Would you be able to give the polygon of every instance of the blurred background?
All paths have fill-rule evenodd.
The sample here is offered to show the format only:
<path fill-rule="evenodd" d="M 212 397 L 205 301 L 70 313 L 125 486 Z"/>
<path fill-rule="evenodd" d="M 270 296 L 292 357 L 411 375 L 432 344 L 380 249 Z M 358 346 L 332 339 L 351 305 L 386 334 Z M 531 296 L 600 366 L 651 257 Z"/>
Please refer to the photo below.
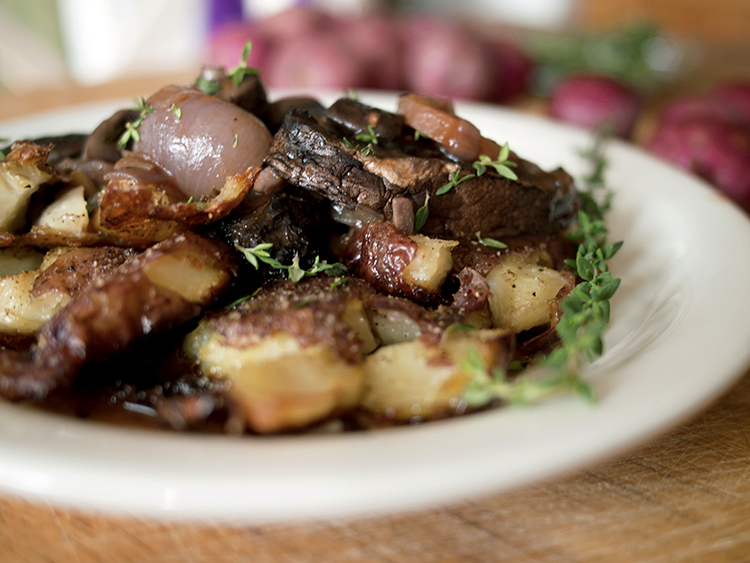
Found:
<path fill-rule="evenodd" d="M 476 61 L 467 68 L 452 68 L 453 79 L 464 79 L 464 97 L 490 98 L 501 96 L 496 85 L 482 84 L 470 71 L 488 75 L 507 53 L 493 54 L 498 42 L 507 41 L 533 62 L 565 69 L 592 65 L 606 72 L 624 74 L 640 86 L 695 69 L 704 49 L 739 50 L 750 45 L 750 3 L 745 0 L 713 0 L 709 5 L 699 0 L 467 0 L 457 3 L 450 0 L 262 0 L 0 0 L 0 86 L 18 92 L 67 81 L 91 85 L 131 76 L 193 70 L 205 63 L 234 64 L 247 38 L 256 42 L 253 60 L 276 86 L 314 80 L 344 86 L 406 87 L 413 65 L 430 56 L 430 64 Z M 308 77 L 288 61 L 295 58 L 299 67 L 316 63 L 328 72 Z M 325 57 L 338 48 L 340 58 L 358 59 L 347 67 Z M 383 68 L 362 68 L 377 60 L 390 62 Z"/>
<path fill-rule="evenodd" d="M 193 82 L 202 65 L 235 66 L 247 41 L 253 41 L 247 64 L 258 68 L 267 87 L 407 90 L 430 96 L 506 104 L 591 128 L 607 123 L 620 137 L 629 138 L 713 182 L 750 210 L 750 0 L 625 0 L 299 0 L 0 0 L 0 119 L 107 97 L 148 96 L 166 83 Z"/>

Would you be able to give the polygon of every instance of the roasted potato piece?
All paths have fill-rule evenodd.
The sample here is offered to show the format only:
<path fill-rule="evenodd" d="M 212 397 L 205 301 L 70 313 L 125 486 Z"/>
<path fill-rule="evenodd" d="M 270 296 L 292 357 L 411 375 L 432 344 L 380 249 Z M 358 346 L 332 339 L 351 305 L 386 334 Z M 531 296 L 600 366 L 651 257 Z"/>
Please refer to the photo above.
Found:
<path fill-rule="evenodd" d="M 428 337 L 383 347 L 367 357 L 364 363 L 365 391 L 360 405 L 366 410 L 399 422 L 437 418 L 454 414 L 462 407 L 461 398 L 464 388 L 472 376 L 471 369 L 466 365 L 473 350 L 481 356 L 485 366 L 506 368 L 512 354 L 513 342 L 512 334 L 503 330 L 482 330 L 474 332 L 447 331 L 437 345 Z"/>
<path fill-rule="evenodd" d="M 452 241 L 433 239 L 419 235 L 408 236 L 400 232 L 391 222 L 375 222 L 364 226 L 351 239 L 345 251 L 345 259 L 358 275 L 370 283 L 377 289 L 385 293 L 425 303 L 433 302 L 438 299 L 441 287 L 453 266 L 450 250 L 459 243 Z"/>
<path fill-rule="evenodd" d="M 486 276 L 492 295 L 489 303 L 494 327 L 509 329 L 516 333 L 548 324 L 554 318 L 559 297 L 572 289 L 575 280 L 570 272 L 559 271 L 527 261 L 517 256 L 511 256 L 491 270 Z"/>
<path fill-rule="evenodd" d="M 417 244 L 416 254 L 402 272 L 404 280 L 411 285 L 421 287 L 431 292 L 438 293 L 453 265 L 451 251 L 459 242 L 431 238 L 421 235 L 412 235 L 408 237 Z"/>
<path fill-rule="evenodd" d="M 0 396 L 12 400 L 41 400 L 58 387 L 70 385 L 85 363 L 107 361 L 149 338 L 169 331 L 197 316 L 203 308 L 213 302 L 231 281 L 233 272 L 226 247 L 189 232 L 174 236 L 127 261 L 104 279 L 87 287 L 38 329 L 35 343 L 28 351 L 0 350 Z"/>
<path fill-rule="evenodd" d="M 299 428 L 318 422 L 335 413 L 353 407 L 359 399 L 362 386 L 361 356 L 375 347 L 376 343 L 367 323 L 361 300 L 373 291 L 365 283 L 353 279 L 341 285 L 333 285 L 336 278 L 320 277 L 295 283 L 288 281 L 280 282 L 237 307 L 205 319 L 185 340 L 184 347 L 187 356 L 199 360 L 202 371 L 211 378 L 227 378 L 232 383 L 228 395 L 237 405 L 248 427 L 255 432 L 268 433 Z"/>
<path fill-rule="evenodd" d="M 45 253 L 36 249 L 19 247 L 21 248 L 10 248 L 0 249 L 0 276 L 11 276 L 23 272 L 37 269 L 42 263 L 44 259 Z"/>
<path fill-rule="evenodd" d="M 46 159 L 51 149 L 51 145 L 45 147 L 28 142 L 21 142 L 13 145 L 10 153 L 0 161 L 0 231 L 14 232 L 22 227 L 26 221 L 26 214 L 31 196 L 39 189 L 40 185 L 52 179 L 52 174 L 45 164 Z"/>
<path fill-rule="evenodd" d="M 53 250 L 47 253 L 38 268 L 0 277 L 0 332 L 19 334 L 31 334 L 67 304 L 73 297 L 105 276 L 132 256 L 133 252 L 126 249 L 101 247 L 103 248 L 62 248 Z"/>
<path fill-rule="evenodd" d="M 38 219 L 34 222 L 34 226 L 42 228 L 47 231 L 56 232 L 63 232 L 82 233 L 88 231 L 89 219 L 83 185 L 63 189 L 57 195 L 56 199 L 44 209 Z"/>

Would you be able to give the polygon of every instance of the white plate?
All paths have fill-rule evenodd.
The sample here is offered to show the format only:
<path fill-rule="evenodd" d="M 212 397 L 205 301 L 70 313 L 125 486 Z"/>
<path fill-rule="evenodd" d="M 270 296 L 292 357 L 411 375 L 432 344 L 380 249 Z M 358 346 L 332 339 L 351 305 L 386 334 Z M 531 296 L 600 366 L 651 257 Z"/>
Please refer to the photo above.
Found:
<path fill-rule="evenodd" d="M 700 181 L 625 144 L 613 143 L 609 148 L 608 183 L 617 191 L 610 223 L 613 240 L 626 240 L 612 267 L 624 282 L 613 302 L 613 321 L 607 336 L 607 352 L 587 373 L 600 400 L 592 406 L 572 397 L 525 409 L 503 409 L 417 426 L 361 433 L 258 438 L 190 435 L 122 428 L 57 416 L 10 404 L 0 404 L 0 490 L 23 497 L 86 508 L 154 516 L 234 519 L 246 522 L 380 513 L 465 499 L 557 475 L 613 454 L 666 430 L 706 405 L 742 374 L 750 357 L 750 224 L 739 210 Z M 586 169 L 577 152 L 590 141 L 584 132 L 538 118 L 486 106 L 459 105 L 459 113 L 480 126 L 484 134 L 501 142 L 508 140 L 515 151 L 547 168 L 563 164 L 574 175 Z M 119 105 L 108 103 L 0 124 L 0 137 L 89 130 Z M 366 98 L 383 107 L 394 107 L 393 95 Z"/>

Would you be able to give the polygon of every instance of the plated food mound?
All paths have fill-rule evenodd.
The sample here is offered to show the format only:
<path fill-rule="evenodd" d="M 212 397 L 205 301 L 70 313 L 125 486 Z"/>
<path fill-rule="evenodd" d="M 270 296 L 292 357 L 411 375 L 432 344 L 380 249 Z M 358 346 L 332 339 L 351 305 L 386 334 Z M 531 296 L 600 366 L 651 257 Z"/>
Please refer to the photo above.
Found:
<path fill-rule="evenodd" d="M 0 163 L 0 275 L 0 397 L 82 417 L 197 431 L 255 433 L 364 429 L 451 417 L 509 403 L 524 367 L 558 348 L 566 305 L 560 305 L 582 279 L 591 286 L 594 273 L 575 269 L 577 244 L 589 236 L 576 222 L 582 199 L 564 169 L 547 172 L 480 133 L 477 126 L 456 115 L 450 102 L 403 94 L 395 114 L 344 96 L 328 107 L 309 97 L 268 100 L 259 76 L 242 64 L 237 69 L 205 68 L 194 85 L 167 86 L 132 109 L 119 111 L 88 134 L 16 141 Z"/>

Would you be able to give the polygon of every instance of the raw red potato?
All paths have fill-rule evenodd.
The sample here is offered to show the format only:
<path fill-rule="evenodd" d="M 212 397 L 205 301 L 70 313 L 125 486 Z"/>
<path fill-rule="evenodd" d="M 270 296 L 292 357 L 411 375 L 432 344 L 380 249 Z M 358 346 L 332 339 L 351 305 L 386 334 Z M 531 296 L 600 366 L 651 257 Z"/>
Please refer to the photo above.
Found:
<path fill-rule="evenodd" d="M 266 83 L 272 87 L 303 87 L 343 89 L 361 87 L 366 81 L 365 68 L 347 50 L 343 49 L 338 39 L 334 35 L 322 35 L 302 36 L 280 45 L 268 58 L 268 68 L 264 74 Z"/>
<path fill-rule="evenodd" d="M 612 128 L 614 134 L 623 138 L 630 138 L 640 110 L 640 102 L 635 92 L 623 84 L 609 77 L 598 75 L 572 75 L 561 80 L 553 89 L 550 99 L 550 115 L 563 121 L 591 129 L 606 125 Z"/>
<path fill-rule="evenodd" d="M 494 80 L 490 95 L 490 102 L 505 103 L 525 92 L 534 66 L 532 59 L 519 47 L 505 40 L 495 40 L 488 42 L 487 46 L 491 59 Z"/>
<path fill-rule="evenodd" d="M 436 19 L 418 19 L 406 25 L 404 36 L 404 53 L 405 83 L 406 89 L 425 96 L 467 99 L 484 99 L 490 96 L 493 77 L 491 58 L 483 43 L 467 29 L 461 26 Z"/>
<path fill-rule="evenodd" d="M 522 50 L 508 42 L 484 38 L 473 30 L 455 22 L 433 17 L 402 20 L 386 14 L 370 13 L 354 17 L 339 17 L 311 8 L 284 11 L 262 21 L 229 23 L 213 33 L 210 44 L 210 59 L 205 62 L 232 68 L 248 39 L 254 42 L 248 64 L 261 70 L 267 85 L 279 87 L 365 88 L 414 91 L 424 95 L 505 102 L 525 90 L 527 78 L 534 64 Z"/>
<path fill-rule="evenodd" d="M 679 99 L 665 109 L 656 131 L 648 146 L 652 152 L 676 164 L 701 176 L 720 189 L 745 209 L 750 211 L 750 84 L 732 84 L 719 87 L 705 96 Z"/>
<path fill-rule="evenodd" d="M 392 19 L 384 15 L 374 14 L 367 14 L 361 17 L 343 18 L 338 21 L 337 28 L 337 35 L 346 46 L 349 54 L 353 53 L 360 64 L 365 66 L 364 86 L 370 88 L 392 90 L 402 89 L 403 64 L 402 60 L 403 44 L 399 28 Z"/>

